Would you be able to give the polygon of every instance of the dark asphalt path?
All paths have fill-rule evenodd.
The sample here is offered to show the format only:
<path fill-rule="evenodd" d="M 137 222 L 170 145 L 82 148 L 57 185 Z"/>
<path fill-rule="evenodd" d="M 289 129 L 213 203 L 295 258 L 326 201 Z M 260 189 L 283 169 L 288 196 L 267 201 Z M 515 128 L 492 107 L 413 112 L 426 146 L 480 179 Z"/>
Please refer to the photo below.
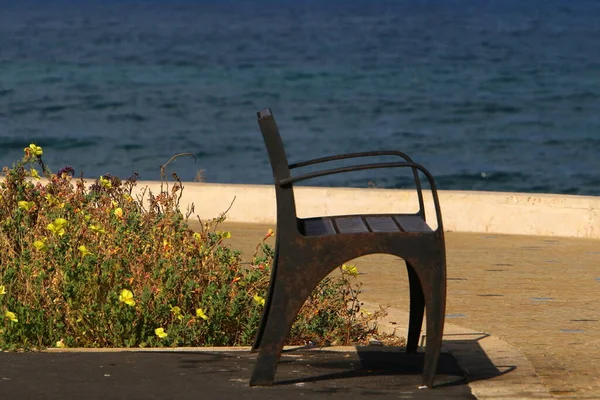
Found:
<path fill-rule="evenodd" d="M 0 353 L 0 399 L 128 399 L 277 399 L 402 399 L 474 399 L 466 382 L 453 357 L 442 353 L 436 381 L 440 386 L 431 390 L 418 390 L 423 355 L 410 356 L 393 348 L 384 348 L 377 351 L 363 349 L 357 352 L 297 351 L 284 353 L 278 369 L 275 387 L 248 388 L 248 381 L 256 356 L 247 352 L 106 352 L 62 353 L 54 352 L 32 353 Z"/>

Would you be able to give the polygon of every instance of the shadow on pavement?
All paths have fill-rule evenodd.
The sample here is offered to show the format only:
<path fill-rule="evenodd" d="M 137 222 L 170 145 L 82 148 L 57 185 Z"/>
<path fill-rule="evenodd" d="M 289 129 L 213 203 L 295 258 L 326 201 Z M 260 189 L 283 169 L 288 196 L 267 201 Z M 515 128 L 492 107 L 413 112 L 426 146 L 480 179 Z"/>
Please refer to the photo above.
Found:
<path fill-rule="evenodd" d="M 221 399 L 313 399 L 329 398 L 361 399 L 373 396 L 379 399 L 429 399 L 433 398 L 454 399 L 474 399 L 461 371 L 452 355 L 444 352 L 441 356 L 436 389 L 419 390 L 423 355 L 408 355 L 399 348 L 388 347 L 372 348 L 368 347 L 346 352 L 319 350 L 303 350 L 287 351 L 283 354 L 277 374 L 275 386 L 254 388 L 247 385 L 257 355 L 242 351 L 188 352 L 82 352 L 0 353 L 0 393 L 24 399 L 190 399 L 194 398 Z"/>
<path fill-rule="evenodd" d="M 286 385 L 302 383 L 360 378 L 365 377 L 396 377 L 416 387 L 420 385 L 420 376 L 423 368 L 424 358 L 424 353 L 412 354 L 407 354 L 403 348 L 391 347 L 357 347 L 355 355 L 351 353 L 342 353 L 325 349 L 320 350 L 315 356 L 306 351 L 301 359 L 292 361 L 300 368 L 304 368 L 308 371 L 320 372 L 317 374 L 289 379 L 277 380 L 276 385 Z M 435 387 L 445 387 L 463 385 L 467 381 L 451 353 L 442 353 L 439 362 Z M 279 371 L 284 371 L 290 361 L 285 360 L 285 352 L 279 367 Z M 286 372 L 281 372 L 282 376 Z"/>
<path fill-rule="evenodd" d="M 465 374 L 468 382 L 473 382 L 483 380 L 487 380 L 507 374 L 516 370 L 518 366 L 509 364 L 504 365 L 496 364 L 489 358 L 487 353 L 483 349 L 480 343 L 492 335 L 484 333 L 454 333 L 454 334 L 444 334 L 444 344 L 459 361 L 459 365 Z M 506 359 L 511 360 L 507 355 Z"/>

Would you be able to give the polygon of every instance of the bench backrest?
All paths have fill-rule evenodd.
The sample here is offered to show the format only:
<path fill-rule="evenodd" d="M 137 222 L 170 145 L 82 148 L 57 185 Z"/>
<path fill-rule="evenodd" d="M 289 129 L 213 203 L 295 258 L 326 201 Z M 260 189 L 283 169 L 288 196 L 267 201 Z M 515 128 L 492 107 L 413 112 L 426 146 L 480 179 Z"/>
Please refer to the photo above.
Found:
<path fill-rule="evenodd" d="M 280 183 L 283 179 L 290 178 L 290 170 L 284 146 L 276 123 L 270 109 L 265 109 L 257 112 L 258 123 L 261 130 L 266 147 L 272 170 L 274 179 L 277 202 L 277 218 L 278 224 L 284 224 L 290 222 L 294 224 L 286 226 L 295 226 L 297 217 L 293 189 L 291 184 L 283 186 Z"/>

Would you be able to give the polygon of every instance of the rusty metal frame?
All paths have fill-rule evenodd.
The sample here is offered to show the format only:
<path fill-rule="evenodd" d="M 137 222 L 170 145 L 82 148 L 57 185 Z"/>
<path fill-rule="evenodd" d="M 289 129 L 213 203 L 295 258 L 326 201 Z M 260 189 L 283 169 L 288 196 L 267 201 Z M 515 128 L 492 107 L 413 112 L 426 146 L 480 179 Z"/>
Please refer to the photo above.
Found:
<path fill-rule="evenodd" d="M 423 385 L 429 387 L 433 386 L 442 340 L 446 298 L 446 268 L 445 245 L 440 204 L 434 179 L 428 171 L 405 154 L 397 151 L 381 151 L 353 153 L 321 158 L 289 164 L 275 120 L 270 110 L 266 109 L 257 113 L 258 121 L 265 143 L 273 172 L 277 202 L 276 247 L 269 290 L 259 328 L 252 349 L 259 352 L 249 385 L 272 385 L 283 346 L 290 329 L 302 305 L 319 282 L 334 269 L 345 262 L 367 254 L 382 253 L 396 255 L 405 261 L 408 274 L 410 293 L 410 313 L 407 344 L 407 352 L 416 353 L 425 311 L 427 316 L 427 332 L 422 380 Z M 393 232 L 372 230 L 356 233 L 307 234 L 303 227 L 309 222 L 320 218 L 301 219 L 297 217 L 293 187 L 294 183 L 317 177 L 353 171 L 381 168 L 412 168 L 420 210 L 415 214 L 378 215 L 374 217 L 393 218 L 399 229 Z M 390 155 L 402 157 L 405 161 L 361 164 L 353 166 L 321 170 L 292 177 L 289 170 L 310 165 L 345 159 Z M 429 228 L 425 223 L 424 203 L 419 171 L 427 178 L 432 195 L 437 223 L 436 229 Z M 416 218 L 428 229 L 418 230 L 407 229 L 397 221 Z M 338 216 L 326 218 L 370 217 L 374 215 L 360 216 Z"/>

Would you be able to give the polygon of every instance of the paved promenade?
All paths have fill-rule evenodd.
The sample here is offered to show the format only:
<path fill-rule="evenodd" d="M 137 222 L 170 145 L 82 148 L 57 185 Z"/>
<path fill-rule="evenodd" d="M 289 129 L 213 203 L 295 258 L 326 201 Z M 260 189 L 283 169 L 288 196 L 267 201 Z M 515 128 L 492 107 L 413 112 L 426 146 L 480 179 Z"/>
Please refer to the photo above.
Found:
<path fill-rule="evenodd" d="M 529 360 L 535 372 L 528 374 L 527 379 L 539 380 L 554 398 L 600 399 L 600 240 L 458 233 L 449 232 L 447 237 L 448 285 L 447 326 L 457 325 L 467 332 L 479 332 L 491 334 Z M 408 289 L 405 269 L 402 263 L 390 256 L 373 255 L 354 260 L 360 272 L 359 278 L 364 284 L 362 298 L 365 302 L 386 305 L 403 310 L 408 310 Z M 226 224 L 221 227 L 232 232 L 231 245 L 249 255 L 271 225 Z M 528 370 L 526 366 L 500 365 L 497 357 L 492 359 L 498 374 L 480 377 L 481 381 L 492 386 L 497 382 L 503 385 L 518 387 L 526 376 L 518 374 Z M 461 365 L 474 376 L 479 365 Z M 405 328 L 399 321 L 385 321 L 397 325 L 402 332 Z M 509 351 L 495 348 L 496 355 Z M 545 393 L 540 392 L 533 397 L 544 397 Z"/>
<path fill-rule="evenodd" d="M 409 356 L 395 348 L 369 347 L 357 350 L 353 348 L 339 348 L 335 351 L 290 349 L 284 352 L 277 373 L 275 385 L 271 387 L 249 387 L 248 382 L 256 357 L 248 348 L 186 348 L 124 351 L 67 349 L 56 349 L 40 353 L 22 353 L 10 352 L 0 354 L 0 399 L 64 400 L 95 399 L 135 400 L 194 399 L 228 400 L 247 399 L 266 400 L 337 399 L 342 400 L 375 399 L 379 400 L 406 399 L 422 400 L 435 399 L 474 400 L 473 396 L 454 358 L 445 352 L 441 355 L 437 379 L 438 387 L 431 390 L 419 390 L 423 356 Z"/>

